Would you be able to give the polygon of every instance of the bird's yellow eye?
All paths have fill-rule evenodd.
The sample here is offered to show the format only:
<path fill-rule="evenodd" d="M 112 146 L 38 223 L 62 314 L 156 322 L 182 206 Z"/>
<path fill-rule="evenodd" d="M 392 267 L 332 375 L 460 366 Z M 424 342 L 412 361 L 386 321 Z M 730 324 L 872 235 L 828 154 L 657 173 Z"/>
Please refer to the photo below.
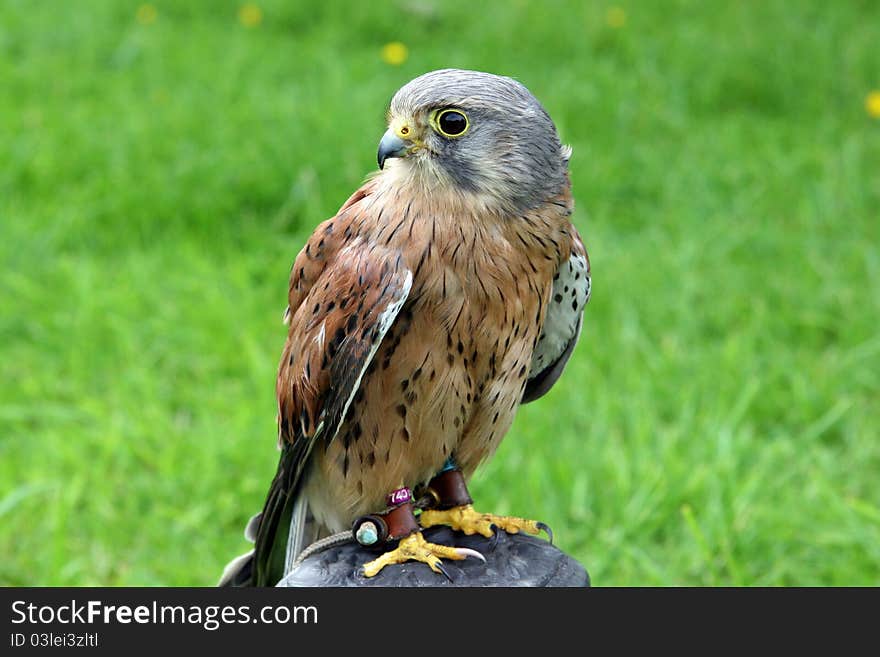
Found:
<path fill-rule="evenodd" d="M 452 138 L 459 137 L 465 133 L 469 127 L 469 123 L 467 117 L 462 111 L 454 109 L 446 109 L 436 111 L 431 118 L 432 125 L 441 135 Z"/>

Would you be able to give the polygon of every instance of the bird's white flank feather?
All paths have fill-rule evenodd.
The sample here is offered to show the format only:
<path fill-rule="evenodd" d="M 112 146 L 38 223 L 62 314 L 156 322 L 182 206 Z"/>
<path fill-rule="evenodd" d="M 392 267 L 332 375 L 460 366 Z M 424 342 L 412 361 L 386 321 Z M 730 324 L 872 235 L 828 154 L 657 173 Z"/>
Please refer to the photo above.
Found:
<path fill-rule="evenodd" d="M 536 376 L 546 368 L 554 363 L 565 350 L 571 340 L 578 337 L 581 316 L 590 296 L 591 280 L 587 260 L 583 255 L 574 254 L 568 261 L 560 266 L 553 283 L 549 306 L 546 314 L 541 336 L 533 354 L 529 378 Z"/>

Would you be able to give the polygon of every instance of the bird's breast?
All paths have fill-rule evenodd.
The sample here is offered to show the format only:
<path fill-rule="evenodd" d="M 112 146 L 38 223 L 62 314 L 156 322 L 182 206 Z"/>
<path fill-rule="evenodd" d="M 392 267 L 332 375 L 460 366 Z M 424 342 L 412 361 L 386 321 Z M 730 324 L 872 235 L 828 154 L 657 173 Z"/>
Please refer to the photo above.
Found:
<path fill-rule="evenodd" d="M 411 292 L 405 306 L 383 340 L 364 375 L 351 409 L 333 443 L 317 453 L 307 489 L 313 509 L 330 527 L 343 528 L 358 515 L 382 509 L 386 493 L 402 485 L 415 486 L 430 479 L 450 456 L 454 458 L 468 475 L 494 451 L 511 424 L 520 402 L 549 296 L 558 257 L 540 253 L 540 244 L 506 234 L 500 227 L 459 217 L 453 222 L 410 205 L 404 213 L 407 221 L 387 221 L 371 239 L 399 250 L 413 276 Z"/>

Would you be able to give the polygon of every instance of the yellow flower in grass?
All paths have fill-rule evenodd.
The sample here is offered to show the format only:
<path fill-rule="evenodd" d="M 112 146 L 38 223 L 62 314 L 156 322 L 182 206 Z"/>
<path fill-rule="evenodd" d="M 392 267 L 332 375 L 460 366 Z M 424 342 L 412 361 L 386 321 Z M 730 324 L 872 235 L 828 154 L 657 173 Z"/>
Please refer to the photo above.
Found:
<path fill-rule="evenodd" d="M 158 14 L 156 7 L 151 4 L 141 4 L 136 11 L 136 18 L 137 22 L 143 25 L 149 25 L 156 21 Z"/>
<path fill-rule="evenodd" d="M 263 16 L 262 10 L 255 3 L 246 3 L 239 8 L 238 15 L 238 19 L 241 24 L 247 28 L 252 28 L 261 24 Z"/>
<path fill-rule="evenodd" d="M 627 20 L 626 12 L 620 7 L 616 6 L 612 6 L 606 10 L 606 22 L 609 27 L 616 29 L 624 27 Z"/>
<path fill-rule="evenodd" d="M 872 90 L 867 96 L 865 100 L 865 108 L 870 117 L 876 119 L 880 119 L 880 90 Z"/>
<path fill-rule="evenodd" d="M 390 65 L 399 66 L 407 60 L 409 52 L 407 45 L 397 41 L 386 44 L 381 51 L 381 57 L 384 62 Z"/>

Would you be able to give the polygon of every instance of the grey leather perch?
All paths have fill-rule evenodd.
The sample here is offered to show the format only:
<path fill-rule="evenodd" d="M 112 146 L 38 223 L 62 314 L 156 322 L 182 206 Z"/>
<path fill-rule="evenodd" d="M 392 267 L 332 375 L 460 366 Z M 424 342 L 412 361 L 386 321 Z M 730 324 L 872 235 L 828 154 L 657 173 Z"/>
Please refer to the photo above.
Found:
<path fill-rule="evenodd" d="M 443 560 L 443 565 L 452 580 L 431 571 L 425 563 L 411 562 L 387 567 L 371 579 L 359 574 L 359 567 L 377 556 L 378 552 L 362 547 L 354 541 L 333 547 L 309 556 L 279 583 L 279 587 L 572 587 L 590 587 L 590 577 L 581 564 L 543 539 L 523 534 L 508 534 L 499 530 L 491 540 L 478 535 L 468 536 L 445 527 L 435 527 L 424 531 L 425 539 L 434 543 L 471 548 L 480 551 L 486 559 L 486 564 L 472 557 L 462 561 Z"/>

